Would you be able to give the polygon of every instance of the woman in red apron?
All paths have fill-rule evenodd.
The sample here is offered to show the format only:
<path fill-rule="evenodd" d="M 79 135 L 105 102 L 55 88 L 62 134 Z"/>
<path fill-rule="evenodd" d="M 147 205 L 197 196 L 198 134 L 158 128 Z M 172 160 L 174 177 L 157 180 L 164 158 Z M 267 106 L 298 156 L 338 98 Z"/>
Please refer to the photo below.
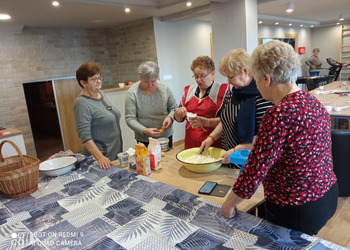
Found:
<path fill-rule="evenodd" d="M 185 145 L 185 149 L 196 147 L 200 147 L 202 141 L 207 138 L 219 122 L 219 115 L 223 100 L 228 90 L 228 84 L 221 84 L 215 81 L 214 82 L 215 68 L 214 62 L 207 56 L 199 56 L 192 62 L 191 69 L 193 72 L 193 77 L 196 81 L 197 84 L 190 85 L 185 87 L 183 97 L 179 108 L 177 108 L 174 114 L 175 119 L 179 122 L 186 120 Z M 217 140 L 212 146 L 217 147 L 221 147 L 221 141 Z"/>

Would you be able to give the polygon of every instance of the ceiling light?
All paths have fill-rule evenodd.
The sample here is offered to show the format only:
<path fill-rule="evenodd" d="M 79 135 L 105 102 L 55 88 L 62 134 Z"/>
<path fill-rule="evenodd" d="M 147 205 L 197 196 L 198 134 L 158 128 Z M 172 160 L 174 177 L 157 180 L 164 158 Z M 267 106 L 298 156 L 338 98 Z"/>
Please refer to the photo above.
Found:
<path fill-rule="evenodd" d="M 257 23 L 261 24 L 264 22 L 260 21 Z"/>
<path fill-rule="evenodd" d="M 289 26 L 292 26 L 292 23 L 289 23 Z"/>
<path fill-rule="evenodd" d="M 312 28 L 315 26 L 313 25 L 309 26 Z"/>
<path fill-rule="evenodd" d="M 60 5 L 61 4 L 57 1 L 53 1 L 52 4 L 52 5 L 56 7 Z"/>
<path fill-rule="evenodd" d="M 294 11 L 294 4 L 290 2 L 291 3 L 288 3 L 286 8 L 286 12 L 290 13 Z"/>
<path fill-rule="evenodd" d="M 192 2 L 187 2 L 186 5 L 187 7 L 191 7 L 192 6 Z"/>
<path fill-rule="evenodd" d="M 337 25 L 341 24 L 339 23 L 338 21 Z"/>
<path fill-rule="evenodd" d="M 275 25 L 278 25 L 280 23 L 276 22 Z"/>
<path fill-rule="evenodd" d="M 131 11 L 131 9 L 129 8 L 125 8 L 125 13 L 130 13 Z"/>
<path fill-rule="evenodd" d="M 300 27 L 303 27 L 303 24 L 300 24 Z"/>
<path fill-rule="evenodd" d="M 344 21 L 344 19 L 343 15 L 340 15 L 339 17 L 339 21 Z"/>
<path fill-rule="evenodd" d="M 0 14 L 0 20 L 7 20 L 11 19 L 11 16 L 7 14 Z"/>

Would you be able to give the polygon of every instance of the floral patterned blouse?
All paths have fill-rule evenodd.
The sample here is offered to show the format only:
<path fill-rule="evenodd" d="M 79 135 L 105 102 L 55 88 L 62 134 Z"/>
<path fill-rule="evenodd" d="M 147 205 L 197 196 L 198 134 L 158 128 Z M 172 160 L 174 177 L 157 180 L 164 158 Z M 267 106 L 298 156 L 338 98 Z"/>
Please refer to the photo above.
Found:
<path fill-rule="evenodd" d="M 242 172 L 233 187 L 233 191 L 242 198 L 250 198 L 254 193 L 261 182 L 263 183 L 265 197 L 269 202 L 281 205 L 301 205 L 307 202 L 314 201 L 322 197 L 337 180 L 333 170 L 331 146 L 331 124 L 330 117 L 328 113 L 317 99 L 307 92 L 303 91 L 299 91 L 290 94 L 285 97 L 277 104 L 268 110 L 262 119 L 254 147 Z"/>

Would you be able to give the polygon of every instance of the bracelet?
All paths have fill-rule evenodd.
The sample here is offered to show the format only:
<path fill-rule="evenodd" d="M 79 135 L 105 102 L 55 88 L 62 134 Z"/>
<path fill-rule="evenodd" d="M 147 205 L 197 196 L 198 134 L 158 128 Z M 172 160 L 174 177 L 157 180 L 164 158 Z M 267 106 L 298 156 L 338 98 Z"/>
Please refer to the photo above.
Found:
<path fill-rule="evenodd" d="M 214 137 L 210 135 L 206 138 L 211 138 L 213 141 L 214 143 L 216 141 Z"/>

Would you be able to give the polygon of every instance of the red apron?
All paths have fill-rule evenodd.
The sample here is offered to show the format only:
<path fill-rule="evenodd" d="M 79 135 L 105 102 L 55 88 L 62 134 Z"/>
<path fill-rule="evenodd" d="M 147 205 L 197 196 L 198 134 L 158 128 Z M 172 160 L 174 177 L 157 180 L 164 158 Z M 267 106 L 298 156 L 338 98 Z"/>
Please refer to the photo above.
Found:
<path fill-rule="evenodd" d="M 218 82 L 214 82 L 211 87 L 209 95 L 201 99 L 197 98 L 194 94 L 198 84 L 186 86 L 184 90 L 184 95 L 182 100 L 182 104 L 187 110 L 187 112 L 190 112 L 206 118 L 215 118 L 222 105 L 225 96 L 228 89 L 229 84 L 219 84 Z M 185 145 L 185 149 L 196 147 L 200 147 L 202 141 L 206 139 L 215 128 L 216 127 L 206 127 L 192 128 L 188 121 L 186 119 Z M 221 137 L 212 144 L 213 147 L 221 147 Z"/>

